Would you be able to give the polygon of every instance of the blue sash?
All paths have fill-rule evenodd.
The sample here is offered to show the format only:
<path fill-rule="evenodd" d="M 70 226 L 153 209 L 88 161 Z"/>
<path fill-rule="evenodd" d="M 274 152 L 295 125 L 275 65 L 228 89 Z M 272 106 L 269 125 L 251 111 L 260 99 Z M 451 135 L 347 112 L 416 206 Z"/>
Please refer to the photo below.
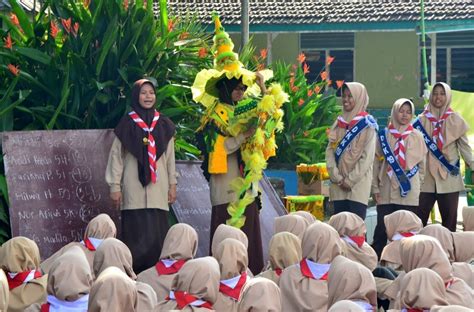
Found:
<path fill-rule="evenodd" d="M 351 143 L 365 128 L 370 127 L 378 130 L 378 125 L 374 119 L 371 115 L 367 115 L 359 121 L 347 132 L 338 145 L 335 151 L 335 158 L 337 165 L 340 158 L 346 149 Z"/>
<path fill-rule="evenodd" d="M 459 158 L 454 165 L 450 164 L 439 149 L 438 150 L 437 144 L 433 142 L 431 138 L 423 127 L 419 118 L 417 118 L 413 124 L 414 128 L 420 131 L 424 137 L 424 141 L 428 149 L 433 155 L 445 168 L 451 175 L 455 176 L 459 175 L 460 169 L 460 163 Z"/>
<path fill-rule="evenodd" d="M 387 128 L 379 131 L 378 135 L 379 135 L 380 142 L 384 156 L 386 160 L 392 169 L 396 176 L 400 186 L 400 193 L 403 198 L 408 194 L 411 189 L 410 179 L 417 173 L 419 169 L 418 165 L 414 166 L 411 170 L 406 173 L 404 171 L 401 167 L 393 153 L 389 145 L 386 137 L 387 135 Z"/>

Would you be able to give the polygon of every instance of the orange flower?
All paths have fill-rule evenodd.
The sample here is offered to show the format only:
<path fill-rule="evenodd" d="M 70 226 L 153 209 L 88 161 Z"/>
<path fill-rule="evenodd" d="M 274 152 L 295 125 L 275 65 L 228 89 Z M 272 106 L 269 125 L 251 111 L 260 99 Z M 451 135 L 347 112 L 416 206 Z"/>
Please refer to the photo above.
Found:
<path fill-rule="evenodd" d="M 308 74 L 310 72 L 309 69 L 309 65 L 306 63 L 304 63 L 303 67 L 303 71 L 304 75 Z"/>
<path fill-rule="evenodd" d="M 53 38 L 56 38 L 58 33 L 59 33 L 59 29 L 56 22 L 53 20 L 51 20 L 50 25 L 50 33 Z"/>
<path fill-rule="evenodd" d="M 15 15 L 17 14 L 11 13 L 10 14 L 10 19 L 12 23 L 16 26 L 20 26 L 20 24 L 17 16 Z"/>
<path fill-rule="evenodd" d="M 265 65 L 263 63 L 259 63 L 258 65 L 257 63 L 257 69 L 256 67 L 257 71 L 261 71 L 261 70 L 265 69 Z"/>
<path fill-rule="evenodd" d="M 168 22 L 168 32 L 171 32 L 173 30 L 174 26 L 174 19 L 169 19 Z"/>
<path fill-rule="evenodd" d="M 320 73 L 320 75 L 322 80 L 326 80 L 328 77 L 328 75 L 326 71 L 324 71 Z"/>
<path fill-rule="evenodd" d="M 91 0 L 83 0 L 83 6 L 87 9 L 89 7 Z"/>
<path fill-rule="evenodd" d="M 184 40 L 188 38 L 189 37 L 189 33 L 187 32 L 182 32 L 179 37 L 180 40 Z"/>
<path fill-rule="evenodd" d="M 129 0 L 124 0 L 123 3 L 123 7 L 125 11 L 127 11 L 129 6 Z"/>
<path fill-rule="evenodd" d="M 334 61 L 335 57 L 328 56 L 326 59 L 326 64 L 329 65 Z"/>
<path fill-rule="evenodd" d="M 336 84 L 338 89 L 342 87 L 344 83 L 344 80 L 336 80 Z"/>
<path fill-rule="evenodd" d="M 18 76 L 20 71 L 19 68 L 19 66 L 16 66 L 12 64 L 8 64 L 8 66 L 7 66 L 9 70 L 13 75 Z"/>
<path fill-rule="evenodd" d="M 300 98 L 298 102 L 298 105 L 301 106 L 306 102 L 304 100 Z"/>
<path fill-rule="evenodd" d="M 309 133 L 308 131 L 304 131 L 303 134 L 304 137 L 306 137 L 310 134 Z"/>
<path fill-rule="evenodd" d="M 72 23 L 71 18 L 66 19 L 62 19 L 61 17 L 61 22 L 63 27 L 68 34 L 71 33 L 71 21 Z"/>
<path fill-rule="evenodd" d="M 4 40 L 4 47 L 8 49 L 12 49 L 13 44 L 12 41 L 10 33 L 9 33 L 5 39 Z"/>
<path fill-rule="evenodd" d="M 314 89 L 314 93 L 317 94 L 321 91 L 321 89 L 317 84 Z"/>
<path fill-rule="evenodd" d="M 297 69 L 298 65 L 297 64 L 293 64 L 292 66 L 292 70 L 295 71 Z"/>
<path fill-rule="evenodd" d="M 314 94 L 313 91 L 314 90 L 308 89 L 307 94 L 308 97 L 310 97 Z"/>
<path fill-rule="evenodd" d="M 327 86 L 331 86 L 332 84 L 332 80 L 327 80 Z"/>
<path fill-rule="evenodd" d="M 206 48 L 202 47 L 201 47 L 198 52 L 199 59 L 200 58 L 204 58 L 207 56 L 207 52 L 208 53 Z"/>
<path fill-rule="evenodd" d="M 302 64 L 304 62 L 305 62 L 306 57 L 305 57 L 304 53 L 301 52 L 298 56 L 297 58 L 298 62 Z"/>
<path fill-rule="evenodd" d="M 79 23 L 77 22 L 75 22 L 73 26 L 72 33 L 74 37 L 77 37 L 78 32 L 79 28 Z"/>
<path fill-rule="evenodd" d="M 326 131 L 326 136 L 329 136 L 330 130 L 330 128 L 326 128 L 325 133 Z"/>
<path fill-rule="evenodd" d="M 261 49 L 260 52 L 260 56 L 262 59 L 266 59 L 267 58 L 268 50 L 266 49 Z"/>

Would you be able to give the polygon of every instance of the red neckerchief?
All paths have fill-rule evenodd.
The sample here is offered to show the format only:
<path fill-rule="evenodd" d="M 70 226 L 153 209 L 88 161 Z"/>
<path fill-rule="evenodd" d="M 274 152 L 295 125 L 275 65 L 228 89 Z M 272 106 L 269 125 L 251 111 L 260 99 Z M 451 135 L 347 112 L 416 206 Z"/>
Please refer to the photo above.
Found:
<path fill-rule="evenodd" d="M 176 260 L 172 265 L 168 267 L 164 264 L 162 260 L 160 260 L 156 263 L 155 267 L 158 274 L 159 275 L 168 275 L 177 273 L 179 271 L 186 261 L 187 260 L 181 259 L 180 260 Z"/>
<path fill-rule="evenodd" d="M 275 272 L 277 276 L 280 276 L 282 273 L 282 269 L 281 268 L 277 268 L 273 270 L 275 271 L 273 272 Z"/>
<path fill-rule="evenodd" d="M 147 138 L 148 142 L 146 143 L 148 147 L 147 149 L 151 175 L 151 181 L 156 184 L 156 146 L 154 138 L 152 132 L 159 118 L 160 114 L 159 112 L 155 110 L 153 119 L 152 123 L 150 127 L 145 123 L 135 111 L 130 112 L 129 115 L 138 126 L 149 134 Z"/>
<path fill-rule="evenodd" d="M 414 233 L 410 232 L 400 232 L 398 233 L 404 237 L 411 237 L 415 235 Z"/>
<path fill-rule="evenodd" d="M 409 308 L 405 310 L 408 312 L 423 312 L 423 309 Z"/>
<path fill-rule="evenodd" d="M 84 241 L 84 244 L 87 249 L 91 251 L 95 251 L 96 249 L 87 236 L 83 241 Z"/>
<path fill-rule="evenodd" d="M 247 280 L 247 273 L 245 272 L 241 274 L 239 279 L 237 283 L 233 289 L 229 286 L 223 283 L 222 281 L 220 282 L 219 291 L 227 296 L 232 298 L 237 301 L 238 301 L 240 296 L 241 290 L 245 284 Z"/>
<path fill-rule="evenodd" d="M 49 312 L 50 308 L 50 303 L 46 303 L 41 305 L 41 308 L 40 312 Z"/>
<path fill-rule="evenodd" d="M 388 127 L 390 134 L 397 140 L 393 152 L 399 164 L 402 169 L 406 169 L 406 156 L 405 158 L 406 152 L 405 140 L 414 130 L 413 125 L 409 125 L 406 130 L 402 133 L 401 133 L 390 123 Z M 388 171 L 392 171 L 391 167 L 389 167 Z"/>
<path fill-rule="evenodd" d="M 356 243 L 359 248 L 361 248 L 365 242 L 365 236 L 347 236 Z"/>
<path fill-rule="evenodd" d="M 350 129 L 356 124 L 364 117 L 369 115 L 368 113 L 364 111 L 365 112 L 361 112 L 354 117 L 350 122 L 345 121 L 343 117 L 341 115 L 337 117 L 337 126 L 346 130 L 346 131 Z"/>
<path fill-rule="evenodd" d="M 311 261 L 305 258 L 301 260 L 300 265 L 300 269 L 302 274 L 307 277 L 316 280 L 327 280 L 328 276 L 328 271 L 327 271 L 320 277 L 319 278 L 313 275 L 312 271 L 310 269 L 307 261 Z"/>
<path fill-rule="evenodd" d="M 425 109 L 422 114 L 433 124 L 434 128 L 433 132 L 432 133 L 432 138 L 433 140 L 437 145 L 440 150 L 442 149 L 444 143 L 444 139 L 442 133 L 442 126 L 444 122 L 449 116 L 450 115 L 454 113 L 454 111 L 450 108 L 448 108 L 444 114 L 438 120 L 429 110 Z"/>
<path fill-rule="evenodd" d="M 11 290 L 23 284 L 28 282 L 33 279 L 36 279 L 42 276 L 41 272 L 37 270 L 30 270 L 28 271 L 20 272 L 16 274 L 13 278 L 11 277 L 10 276 L 11 272 L 6 274 L 8 283 L 9 285 L 9 289 Z M 29 274 L 33 272 L 32 276 Z"/>
<path fill-rule="evenodd" d="M 198 298 L 195 296 L 183 291 L 171 291 L 170 294 L 173 293 L 173 299 L 171 296 L 167 296 L 164 300 L 175 300 L 179 309 L 182 309 L 187 306 L 190 305 L 190 306 L 206 308 L 212 310 L 213 308 L 211 303 Z"/>
<path fill-rule="evenodd" d="M 453 279 L 452 279 L 447 282 L 445 282 L 445 288 L 447 289 L 452 285 L 453 281 Z"/>

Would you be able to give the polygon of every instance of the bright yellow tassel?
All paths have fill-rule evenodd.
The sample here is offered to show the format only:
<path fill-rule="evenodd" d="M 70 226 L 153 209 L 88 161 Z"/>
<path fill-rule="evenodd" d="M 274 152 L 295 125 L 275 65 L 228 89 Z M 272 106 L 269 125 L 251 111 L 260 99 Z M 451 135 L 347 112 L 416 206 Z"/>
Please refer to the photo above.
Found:
<path fill-rule="evenodd" d="M 264 146 L 265 142 L 265 135 L 262 129 L 261 128 L 257 128 L 255 133 L 254 136 L 254 142 L 256 145 L 261 147 Z"/>
<path fill-rule="evenodd" d="M 265 95 L 262 99 L 258 104 L 258 108 L 260 111 L 267 112 L 271 114 L 272 114 L 275 108 L 274 107 L 274 101 L 273 97 L 269 95 Z"/>

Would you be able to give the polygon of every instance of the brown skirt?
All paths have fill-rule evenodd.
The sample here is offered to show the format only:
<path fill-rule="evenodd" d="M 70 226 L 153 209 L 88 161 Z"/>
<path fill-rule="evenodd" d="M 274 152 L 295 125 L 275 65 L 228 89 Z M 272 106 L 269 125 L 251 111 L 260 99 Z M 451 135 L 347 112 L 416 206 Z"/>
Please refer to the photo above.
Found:
<path fill-rule="evenodd" d="M 240 229 L 247 235 L 249 244 L 248 248 L 249 268 L 255 276 L 260 273 L 264 265 L 263 258 L 262 240 L 261 235 L 258 205 L 253 201 L 246 209 L 244 214 L 246 217 L 245 225 Z M 212 210 L 210 232 L 210 244 L 212 244 L 213 235 L 215 231 L 220 224 L 225 224 L 226 220 L 230 218 L 230 216 L 227 211 L 228 204 L 223 204 L 221 205 L 213 206 Z"/>

